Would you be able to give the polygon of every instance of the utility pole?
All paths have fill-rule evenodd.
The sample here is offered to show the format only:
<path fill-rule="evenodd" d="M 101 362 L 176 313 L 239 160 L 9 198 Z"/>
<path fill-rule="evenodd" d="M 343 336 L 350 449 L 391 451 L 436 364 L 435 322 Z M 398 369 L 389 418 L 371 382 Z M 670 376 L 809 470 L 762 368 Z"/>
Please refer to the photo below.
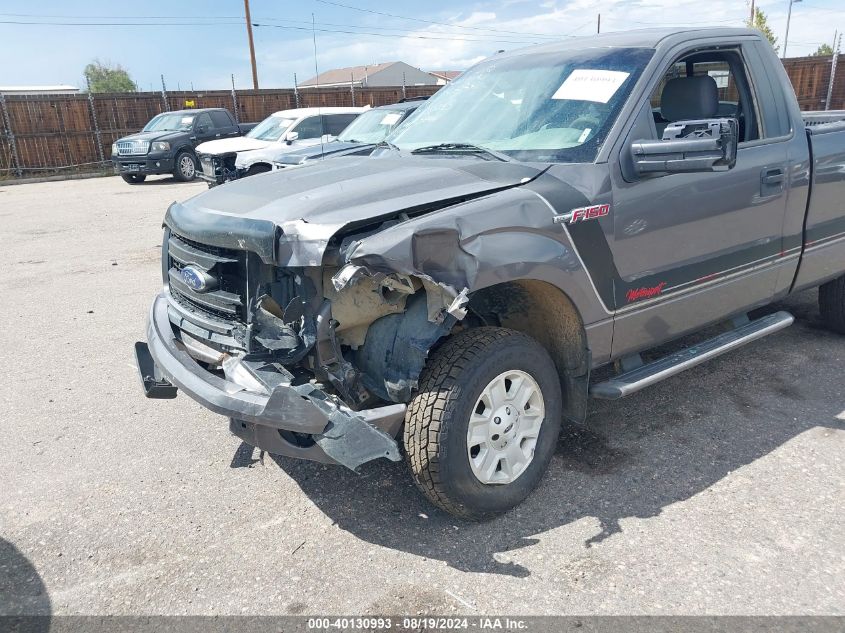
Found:
<path fill-rule="evenodd" d="M 597 34 L 600 34 L 601 22 L 601 15 L 602 14 L 598 13 L 597 20 Z"/>
<path fill-rule="evenodd" d="M 827 93 L 825 101 L 825 110 L 831 110 L 830 105 L 836 73 L 842 35 L 838 34 L 838 39 L 836 34 L 834 40 L 833 53 L 831 61 L 831 71 Z"/>
<path fill-rule="evenodd" d="M 251 20 L 249 4 L 249 0 L 244 0 L 246 24 L 247 30 L 250 53 L 251 65 L 252 69 L 253 85 L 255 90 L 259 89 L 255 52 Z"/>
<path fill-rule="evenodd" d="M 782 59 L 786 59 L 786 55 L 788 40 L 789 30 L 791 18 L 792 4 L 800 2 L 803 0 L 789 0 L 789 5 L 787 21 L 786 26 L 786 31 L 784 39 L 784 47 L 783 52 Z"/>
<path fill-rule="evenodd" d="M 755 0 L 751 0 L 750 5 L 750 11 L 749 26 L 750 28 L 754 28 L 755 22 Z"/>

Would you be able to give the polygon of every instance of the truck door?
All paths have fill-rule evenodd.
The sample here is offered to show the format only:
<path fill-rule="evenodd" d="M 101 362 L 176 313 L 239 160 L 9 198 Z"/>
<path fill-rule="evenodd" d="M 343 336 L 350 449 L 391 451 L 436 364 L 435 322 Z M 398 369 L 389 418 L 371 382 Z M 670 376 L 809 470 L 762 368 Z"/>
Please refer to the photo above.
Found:
<path fill-rule="evenodd" d="M 787 147 L 789 138 L 767 129 L 741 43 L 681 54 L 670 63 L 647 101 L 641 104 L 639 119 L 619 150 L 619 163 L 613 167 L 613 239 L 610 245 L 617 274 L 614 286 L 616 309 L 612 354 L 616 357 L 670 339 L 771 300 L 777 280 L 779 264 L 787 254 L 783 252 L 783 223 L 786 206 Z M 738 119 L 739 139 L 736 165 L 730 171 L 639 176 L 625 172 L 626 156 L 634 136 L 660 139 L 668 122 L 724 117 Z"/>
<path fill-rule="evenodd" d="M 194 124 L 194 133 L 193 138 L 197 139 L 193 143 L 195 146 L 206 141 L 213 140 L 219 137 L 218 129 L 217 131 L 212 122 L 211 118 L 207 112 L 204 112 L 198 115 Z"/>
<path fill-rule="evenodd" d="M 223 110 L 214 110 L 209 113 L 215 130 L 215 138 L 221 138 L 229 136 L 239 136 L 239 130 L 229 113 Z"/>

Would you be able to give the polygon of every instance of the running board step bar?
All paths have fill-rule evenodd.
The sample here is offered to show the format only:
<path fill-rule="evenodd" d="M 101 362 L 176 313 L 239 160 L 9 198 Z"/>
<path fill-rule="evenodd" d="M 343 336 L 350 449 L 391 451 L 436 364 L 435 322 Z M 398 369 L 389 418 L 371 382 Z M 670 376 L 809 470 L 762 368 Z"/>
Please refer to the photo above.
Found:
<path fill-rule="evenodd" d="M 794 323 L 794 316 L 787 312 L 781 311 L 754 320 L 699 344 L 679 351 L 647 364 L 637 367 L 603 382 L 591 385 L 590 394 L 593 398 L 612 400 L 627 396 L 706 361 L 787 327 Z"/>

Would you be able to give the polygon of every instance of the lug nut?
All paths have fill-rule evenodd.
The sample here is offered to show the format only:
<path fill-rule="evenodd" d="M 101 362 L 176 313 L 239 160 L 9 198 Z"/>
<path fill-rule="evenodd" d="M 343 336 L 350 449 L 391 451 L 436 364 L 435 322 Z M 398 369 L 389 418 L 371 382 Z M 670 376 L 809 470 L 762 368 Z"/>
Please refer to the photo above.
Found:
<path fill-rule="evenodd" d="M 501 424 L 501 418 L 497 417 L 495 417 L 494 422 L 496 424 Z"/>

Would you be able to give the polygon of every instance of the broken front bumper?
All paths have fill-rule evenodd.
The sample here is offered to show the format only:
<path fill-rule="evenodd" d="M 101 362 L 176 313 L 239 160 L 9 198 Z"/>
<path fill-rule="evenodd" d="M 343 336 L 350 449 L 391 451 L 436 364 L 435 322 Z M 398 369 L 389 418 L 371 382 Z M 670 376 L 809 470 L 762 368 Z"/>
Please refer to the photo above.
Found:
<path fill-rule="evenodd" d="M 366 410 L 354 411 L 311 383 L 296 385 L 283 383 L 259 392 L 210 372 L 189 355 L 174 333 L 168 314 L 168 296 L 163 292 L 156 297 L 151 308 L 147 330 L 147 343 L 136 343 L 136 360 L 146 396 L 152 398 L 173 398 L 179 389 L 210 410 L 230 418 L 232 432 L 251 444 L 272 453 L 326 462 L 336 462 L 355 469 L 359 464 L 383 456 L 395 461 L 400 458 L 395 436 L 400 428 L 406 409 L 405 404 L 393 404 Z M 313 437 L 313 443 L 298 444 L 290 440 L 292 432 Z"/>

